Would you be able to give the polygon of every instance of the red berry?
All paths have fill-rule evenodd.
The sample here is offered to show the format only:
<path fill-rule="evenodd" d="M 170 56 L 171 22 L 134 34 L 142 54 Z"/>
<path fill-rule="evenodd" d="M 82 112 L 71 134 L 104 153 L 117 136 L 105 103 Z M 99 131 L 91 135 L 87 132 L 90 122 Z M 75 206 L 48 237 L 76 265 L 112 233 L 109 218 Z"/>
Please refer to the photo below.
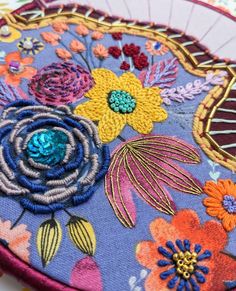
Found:
<path fill-rule="evenodd" d="M 119 33 L 112 33 L 112 38 L 115 40 L 122 40 L 122 33 L 118 32 Z"/>
<path fill-rule="evenodd" d="M 136 69 L 141 70 L 149 66 L 148 59 L 148 57 L 143 53 L 139 54 L 141 55 L 137 55 L 133 57 L 133 62 Z"/>
<path fill-rule="evenodd" d="M 120 67 L 121 70 L 125 70 L 126 71 L 130 69 L 130 66 L 127 62 L 123 61 Z"/>
<path fill-rule="evenodd" d="M 132 43 L 130 44 L 126 44 L 123 46 L 123 50 L 124 54 L 128 57 L 133 57 L 139 54 L 140 52 L 140 46 L 136 46 L 136 45 Z"/>
<path fill-rule="evenodd" d="M 121 49 L 119 47 L 115 46 L 112 46 L 108 48 L 108 51 L 110 55 L 116 59 L 118 59 L 120 57 L 121 53 Z"/>

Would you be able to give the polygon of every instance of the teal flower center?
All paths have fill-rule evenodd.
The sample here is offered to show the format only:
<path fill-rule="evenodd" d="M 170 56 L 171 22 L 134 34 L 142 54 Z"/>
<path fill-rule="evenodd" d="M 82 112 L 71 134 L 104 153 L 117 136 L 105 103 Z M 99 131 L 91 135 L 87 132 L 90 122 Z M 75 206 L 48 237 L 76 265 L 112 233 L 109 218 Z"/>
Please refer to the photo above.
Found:
<path fill-rule="evenodd" d="M 121 90 L 112 90 L 108 95 L 108 102 L 109 106 L 114 112 L 119 113 L 125 114 L 126 113 L 131 113 L 135 110 L 136 106 L 136 101 L 133 96 L 131 96 L 128 92 Z"/>
<path fill-rule="evenodd" d="M 61 162 L 65 157 L 68 140 L 67 136 L 64 132 L 57 130 L 45 130 L 34 134 L 30 139 L 27 145 L 27 155 L 31 158 L 37 163 L 45 164 L 46 165 L 53 166 Z"/>

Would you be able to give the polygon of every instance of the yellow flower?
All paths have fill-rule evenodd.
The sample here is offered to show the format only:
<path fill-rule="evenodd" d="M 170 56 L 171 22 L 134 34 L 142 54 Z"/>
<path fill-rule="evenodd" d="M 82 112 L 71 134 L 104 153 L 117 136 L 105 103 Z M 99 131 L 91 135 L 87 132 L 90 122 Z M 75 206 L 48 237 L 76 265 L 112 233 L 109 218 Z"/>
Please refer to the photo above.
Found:
<path fill-rule="evenodd" d="M 98 125 L 99 135 L 102 141 L 106 143 L 110 142 L 118 136 L 126 124 L 130 125 L 133 129 L 142 134 L 147 134 L 151 132 L 153 128 L 153 122 L 163 122 L 167 117 L 167 112 L 160 106 L 162 102 L 160 95 L 160 90 L 157 88 L 143 88 L 143 87 L 139 79 L 132 73 L 128 72 L 123 74 L 119 77 L 115 75 L 112 71 L 102 68 L 91 71 L 96 85 L 84 95 L 92 100 L 78 105 L 75 109 L 75 114 L 81 115 L 95 121 L 98 121 Z"/>
<path fill-rule="evenodd" d="M 13 42 L 21 37 L 21 32 L 16 29 L 13 27 L 6 25 L 5 25 L 0 28 L 0 42 L 4 42 L 9 43 Z"/>

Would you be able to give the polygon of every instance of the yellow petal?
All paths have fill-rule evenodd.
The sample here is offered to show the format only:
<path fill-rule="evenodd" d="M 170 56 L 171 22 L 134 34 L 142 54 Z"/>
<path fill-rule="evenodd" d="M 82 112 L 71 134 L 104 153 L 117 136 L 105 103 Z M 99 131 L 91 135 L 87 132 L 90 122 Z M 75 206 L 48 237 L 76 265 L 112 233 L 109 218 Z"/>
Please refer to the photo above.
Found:
<path fill-rule="evenodd" d="M 133 73 L 129 72 L 122 74 L 119 78 L 119 82 L 121 90 L 127 91 L 129 93 L 134 97 L 136 97 L 137 93 L 141 90 L 143 90 L 143 88 L 141 82 Z"/>
<path fill-rule="evenodd" d="M 98 127 L 99 135 L 102 142 L 106 143 L 110 142 L 116 138 L 120 133 L 125 125 L 126 121 L 126 118 L 124 114 L 122 114 L 116 113 L 109 109 L 107 111 L 101 119 L 100 119 Z"/>
<path fill-rule="evenodd" d="M 95 99 L 78 105 L 75 109 L 74 112 L 74 114 L 83 116 L 89 119 L 96 121 L 100 120 L 105 113 L 108 106 L 105 100 L 99 100 Z"/>
<path fill-rule="evenodd" d="M 153 123 L 151 119 L 148 114 L 147 114 L 141 110 L 137 110 L 137 107 L 134 112 L 130 114 L 127 115 L 127 123 L 136 131 L 142 134 L 146 134 L 151 133 L 152 129 L 153 129 Z"/>
<path fill-rule="evenodd" d="M 119 89 L 118 81 L 118 77 L 111 71 L 103 68 L 98 68 L 100 69 L 96 69 L 92 70 L 92 76 L 94 79 L 95 84 L 93 88 L 86 93 L 85 96 L 92 99 L 97 98 L 107 98 L 108 94 L 111 90 L 115 90 Z"/>

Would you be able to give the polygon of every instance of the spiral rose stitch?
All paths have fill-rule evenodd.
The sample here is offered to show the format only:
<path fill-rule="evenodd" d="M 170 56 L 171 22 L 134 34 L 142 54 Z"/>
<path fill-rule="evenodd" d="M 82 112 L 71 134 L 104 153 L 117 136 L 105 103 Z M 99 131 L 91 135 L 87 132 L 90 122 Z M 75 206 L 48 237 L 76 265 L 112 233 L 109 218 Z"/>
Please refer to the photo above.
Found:
<path fill-rule="evenodd" d="M 23 207 L 35 213 L 47 213 L 61 209 L 68 206 L 81 204 L 89 199 L 97 188 L 97 183 L 106 174 L 110 161 L 109 148 L 101 144 L 96 127 L 93 122 L 83 117 L 73 115 L 69 107 L 65 106 L 59 106 L 56 108 L 52 108 L 42 105 L 38 105 L 31 101 L 22 100 L 11 103 L 4 108 L 0 122 L 0 188 L 1 192 L 19 201 Z"/>
<path fill-rule="evenodd" d="M 39 102 L 46 105 L 61 105 L 70 103 L 74 102 L 83 97 L 86 92 L 91 88 L 93 84 L 93 80 L 89 72 L 80 66 L 74 64 L 70 62 L 65 62 L 63 63 L 53 63 L 40 69 L 36 75 L 31 79 L 29 86 L 29 90 L 30 94 L 34 95 Z"/>

